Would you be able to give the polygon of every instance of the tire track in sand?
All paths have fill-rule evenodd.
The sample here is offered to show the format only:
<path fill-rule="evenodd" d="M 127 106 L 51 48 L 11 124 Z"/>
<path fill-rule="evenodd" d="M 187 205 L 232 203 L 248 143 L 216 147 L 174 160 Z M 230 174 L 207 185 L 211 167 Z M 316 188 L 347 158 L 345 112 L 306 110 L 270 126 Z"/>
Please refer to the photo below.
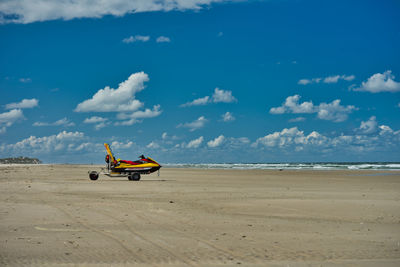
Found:
<path fill-rule="evenodd" d="M 242 256 L 228 250 L 212 243 L 206 240 L 190 235 L 183 231 L 175 227 L 165 224 L 159 224 L 161 228 L 162 227 L 176 233 L 189 239 L 192 239 L 207 246 L 212 248 L 216 251 L 223 254 L 226 259 L 231 260 L 237 260 L 246 261 L 246 259 Z M 148 215 L 138 214 L 134 215 L 141 219 L 153 223 L 159 221 L 157 220 L 151 220 Z M 179 225 L 189 225 L 189 223 L 187 222 L 180 221 L 175 218 L 174 217 L 174 221 L 179 222 Z M 163 217 L 170 217 L 169 215 L 163 214 Z"/>
<path fill-rule="evenodd" d="M 107 217 L 119 222 L 120 223 L 132 234 L 137 237 L 147 242 L 158 249 L 159 249 L 166 252 L 175 259 L 184 263 L 191 266 L 197 266 L 193 264 L 193 262 L 187 260 L 182 256 L 172 251 L 166 247 L 159 244 L 143 236 L 143 235 L 132 229 L 132 227 L 123 220 L 116 217 L 104 211 L 100 211 L 97 209 L 93 209 L 92 207 L 92 210 Z"/>
<path fill-rule="evenodd" d="M 125 245 L 123 241 L 117 237 L 103 230 L 97 228 L 76 218 L 75 216 L 65 209 L 53 203 L 47 202 L 40 198 L 41 201 L 43 205 L 47 205 L 52 207 L 60 211 L 61 212 L 73 221 L 78 224 L 89 230 L 107 238 L 118 244 L 122 249 L 130 255 L 134 255 L 134 261 L 139 260 L 139 262 L 144 263 L 147 261 L 141 256 L 137 253 Z"/>

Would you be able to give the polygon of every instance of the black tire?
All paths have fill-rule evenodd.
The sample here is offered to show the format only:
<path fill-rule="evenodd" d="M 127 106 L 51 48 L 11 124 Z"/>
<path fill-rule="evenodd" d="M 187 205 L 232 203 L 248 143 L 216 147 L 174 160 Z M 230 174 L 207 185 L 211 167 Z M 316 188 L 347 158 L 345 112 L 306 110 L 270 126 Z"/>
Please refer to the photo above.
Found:
<path fill-rule="evenodd" d="M 90 180 L 97 180 L 99 176 L 99 174 L 95 171 L 91 171 L 93 172 L 90 172 L 89 176 Z"/>
<path fill-rule="evenodd" d="M 141 177 L 139 173 L 132 173 L 132 174 L 128 176 L 128 179 L 132 181 L 138 181 L 142 178 Z"/>
<path fill-rule="evenodd" d="M 141 175 L 138 173 L 134 173 L 133 176 L 133 180 L 138 181 L 141 179 Z"/>

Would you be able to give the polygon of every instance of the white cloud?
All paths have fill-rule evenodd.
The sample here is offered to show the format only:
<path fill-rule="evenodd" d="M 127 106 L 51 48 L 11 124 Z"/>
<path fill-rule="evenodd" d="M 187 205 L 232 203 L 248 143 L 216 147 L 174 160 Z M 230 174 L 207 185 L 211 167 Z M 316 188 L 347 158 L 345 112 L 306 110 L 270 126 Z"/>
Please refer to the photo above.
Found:
<path fill-rule="evenodd" d="M 117 119 L 123 120 L 125 121 L 120 122 L 116 122 L 115 125 L 132 125 L 136 123 L 141 121 L 140 119 L 148 118 L 152 118 L 160 115 L 162 112 L 160 109 L 160 105 L 155 105 L 152 110 L 147 108 L 143 111 L 139 110 L 129 114 L 130 113 L 120 113 L 117 115 Z"/>
<path fill-rule="evenodd" d="M 336 83 L 341 79 L 347 81 L 351 81 L 355 79 L 355 76 L 353 75 L 345 76 L 347 75 L 335 75 L 333 76 L 329 76 L 325 78 L 324 78 L 323 82 L 326 83 Z"/>
<path fill-rule="evenodd" d="M 108 120 L 109 119 L 101 117 L 95 116 L 91 116 L 93 117 L 87 118 L 82 122 L 85 123 L 90 124 L 104 122 Z"/>
<path fill-rule="evenodd" d="M 169 42 L 167 43 L 171 42 L 170 38 L 165 36 L 159 36 L 156 40 L 157 43 Z"/>
<path fill-rule="evenodd" d="M 219 89 L 220 88 L 215 88 L 214 93 L 212 97 L 212 101 L 215 103 L 224 102 L 224 103 L 228 103 L 237 102 L 237 99 L 232 95 L 232 91 Z"/>
<path fill-rule="evenodd" d="M 130 148 L 135 144 L 131 141 L 128 141 L 124 143 L 124 142 L 113 141 L 111 144 L 111 146 L 113 150 L 116 149 L 114 150 L 122 149 L 126 149 Z"/>
<path fill-rule="evenodd" d="M 0 134 L 5 133 L 7 128 L 14 124 L 16 121 L 24 119 L 24 117 L 23 113 L 21 109 L 13 109 L 9 111 L 8 112 L 0 113 Z"/>
<path fill-rule="evenodd" d="M 347 76 L 346 75 L 342 75 L 341 78 L 347 81 L 351 81 L 355 79 L 355 75 L 351 75 Z"/>
<path fill-rule="evenodd" d="M 348 116 L 353 110 L 357 110 L 356 106 L 351 105 L 345 106 L 340 105 L 341 100 L 335 100 L 331 102 L 333 103 L 322 103 L 318 106 L 317 111 L 318 109 L 318 118 L 325 120 L 330 120 L 336 122 L 341 122 L 347 120 Z"/>
<path fill-rule="evenodd" d="M 234 121 L 235 119 L 235 118 L 231 112 L 227 112 L 223 114 L 222 115 L 222 120 L 225 122 Z"/>
<path fill-rule="evenodd" d="M 258 138 L 251 146 L 254 148 L 261 147 L 270 150 L 278 149 L 280 151 L 285 151 L 291 154 L 295 151 L 299 152 L 307 150 L 313 153 L 331 153 L 349 151 L 363 154 L 367 151 L 381 151 L 387 149 L 393 150 L 400 142 L 400 131 L 393 131 L 390 127 L 383 125 L 376 127 L 373 125 L 363 127 L 361 134 L 349 135 L 341 134 L 337 136 L 328 137 L 314 131 L 307 135 L 296 127 L 285 129 L 268 134 L 266 136 Z M 357 128 L 355 132 L 360 132 L 360 128 Z M 376 119 L 371 117 L 370 120 L 373 121 Z M 376 129 L 372 131 L 368 129 Z"/>
<path fill-rule="evenodd" d="M 318 83 L 323 79 L 321 78 L 314 78 L 312 79 L 300 79 L 298 82 L 298 84 L 305 85 L 314 83 Z"/>
<path fill-rule="evenodd" d="M 210 97 L 208 96 L 204 96 L 206 97 L 196 99 L 190 102 L 188 102 L 179 106 L 183 107 L 187 107 L 194 106 L 205 105 L 211 102 L 209 101 Z"/>
<path fill-rule="evenodd" d="M 285 147 L 293 145 L 297 145 L 299 146 L 303 145 L 312 144 L 320 145 L 327 141 L 326 137 L 322 136 L 318 132 L 314 131 L 308 135 L 304 135 L 304 132 L 299 130 L 296 126 L 289 129 L 285 128 L 282 131 L 273 133 L 257 139 L 257 141 L 252 145 L 255 146 L 262 145 L 268 147 Z"/>
<path fill-rule="evenodd" d="M 33 108 L 37 106 L 39 101 L 37 99 L 33 98 L 34 99 L 24 99 L 20 102 L 13 103 L 7 104 L 6 103 L 5 109 L 22 109 Z"/>
<path fill-rule="evenodd" d="M 162 11 L 166 12 L 174 10 L 198 10 L 208 6 L 215 2 L 232 2 L 229 0 L 191 0 L 187 1 L 153 0 L 110 0 L 106 1 L 100 0 L 87 1 L 71 0 L 60 0 L 56 1 L 40 0 L 4 0 L 0 2 L 0 23 L 30 23 L 40 21 L 54 20 L 58 19 L 69 20 L 77 18 L 100 18 L 106 15 L 121 16 L 132 13 Z"/>
<path fill-rule="evenodd" d="M 400 131 L 398 131 L 394 132 L 390 127 L 385 125 L 380 125 L 382 126 L 379 126 L 380 131 L 379 134 L 380 135 L 382 136 L 390 134 L 400 134 Z"/>
<path fill-rule="evenodd" d="M 108 122 L 103 122 L 99 123 L 94 126 L 95 130 L 99 130 L 110 125 L 110 123 Z"/>
<path fill-rule="evenodd" d="M 290 119 L 289 122 L 299 122 L 304 121 L 307 119 L 303 117 L 298 117 L 296 118 Z"/>
<path fill-rule="evenodd" d="M 130 75 L 126 81 L 120 83 L 118 88 L 114 89 L 107 86 L 103 89 L 101 89 L 93 95 L 93 97 L 78 104 L 75 110 L 77 112 L 120 112 L 135 111 L 144 105 L 139 100 L 135 99 L 135 94 L 143 90 L 144 88 L 144 82 L 149 81 L 148 75 L 143 72 L 139 72 Z"/>
<path fill-rule="evenodd" d="M 188 130 L 190 131 L 194 131 L 204 127 L 205 125 L 208 121 L 204 116 L 202 116 L 195 120 L 195 121 L 182 124 L 180 124 L 176 127 L 178 128 L 182 127 L 190 129 Z"/>
<path fill-rule="evenodd" d="M 150 80 L 145 72 L 139 72 L 131 75 L 129 77 L 126 81 L 120 83 L 117 89 L 110 88 L 108 86 L 94 94 L 92 98 L 79 103 L 74 111 L 77 112 L 119 112 L 117 115 L 117 119 L 122 121 L 113 123 L 116 125 L 129 126 L 142 121 L 140 119 L 156 117 L 162 113 L 160 105 L 156 105 L 151 109 L 139 110 L 144 104 L 135 98 L 135 94 L 141 91 L 145 88 L 144 83 Z M 103 118 L 94 116 L 84 121 L 84 123 L 95 123 L 94 121 L 100 122 L 95 127 L 96 131 L 111 124 Z"/>
<path fill-rule="evenodd" d="M 53 151 L 58 151 L 66 149 L 69 147 L 74 147 L 74 144 L 84 139 L 84 134 L 81 132 L 69 132 L 63 131 L 55 135 L 41 137 L 31 136 L 18 142 L 14 144 L 10 144 L 5 147 L 8 151 L 16 153 L 20 152 L 23 153 L 49 153 Z"/>
<path fill-rule="evenodd" d="M 286 98 L 285 103 L 282 104 L 282 106 L 273 108 L 270 109 L 270 113 L 272 114 L 297 113 L 314 113 L 314 106 L 312 102 L 304 102 L 300 104 L 299 105 L 299 101 L 301 97 L 300 95 L 293 95 L 295 96 L 290 96 Z"/>
<path fill-rule="evenodd" d="M 160 148 L 159 144 L 157 144 L 157 143 L 153 141 L 151 142 L 145 147 L 149 148 L 156 149 Z"/>
<path fill-rule="evenodd" d="M 91 116 L 93 117 L 87 118 L 83 121 L 83 123 L 90 124 L 97 124 L 94 126 L 95 130 L 99 130 L 105 127 L 106 127 L 111 124 L 108 120 L 109 119 L 101 117 L 95 116 Z"/>
<path fill-rule="evenodd" d="M 170 144 L 172 144 L 172 140 L 178 140 L 179 138 L 175 135 L 170 136 L 167 132 L 164 132 L 161 136 L 161 137 L 163 141 L 164 142 Z"/>
<path fill-rule="evenodd" d="M 127 43 L 142 42 L 146 42 L 150 40 L 150 36 L 134 35 L 136 36 L 131 36 L 123 39 L 122 42 Z"/>
<path fill-rule="evenodd" d="M 186 148 L 197 148 L 201 145 L 204 140 L 203 136 L 200 136 L 200 137 L 189 142 L 186 146 Z"/>
<path fill-rule="evenodd" d="M 19 81 L 23 83 L 28 83 L 32 81 L 31 78 L 20 78 Z"/>
<path fill-rule="evenodd" d="M 334 75 L 336 76 L 331 76 L 324 78 L 323 82 L 326 83 L 337 83 L 341 76 L 339 75 Z"/>
<path fill-rule="evenodd" d="M 362 133 L 366 134 L 370 134 L 376 132 L 378 128 L 378 124 L 375 116 L 371 116 L 368 121 L 362 121 L 360 126 L 359 129 Z"/>
<path fill-rule="evenodd" d="M 237 102 L 237 99 L 232 95 L 232 91 L 219 89 L 220 88 L 215 88 L 214 92 L 212 96 L 207 96 L 193 100 L 193 101 L 180 105 L 181 107 L 185 107 L 201 105 L 206 105 L 212 103 L 219 103 L 223 102 L 224 103 L 228 103 Z"/>
<path fill-rule="evenodd" d="M 358 109 L 354 106 L 350 105 L 346 106 L 342 106 L 339 99 L 335 100 L 330 103 L 321 103 L 317 106 L 311 102 L 307 102 L 299 103 L 301 96 L 297 95 L 289 96 L 285 101 L 280 107 L 275 107 L 271 108 L 269 112 L 272 114 L 282 114 L 286 113 L 303 114 L 317 113 L 317 117 L 324 120 L 330 120 L 336 122 L 341 122 L 347 119 L 349 114 L 353 111 Z"/>
<path fill-rule="evenodd" d="M 320 78 L 304 79 L 300 79 L 297 83 L 303 85 L 319 83 L 322 81 L 324 83 L 336 83 L 340 80 L 351 81 L 355 79 L 355 76 L 353 75 L 331 75 L 333 76 L 328 76 L 324 78 Z"/>
<path fill-rule="evenodd" d="M 392 70 L 388 70 L 383 73 L 377 73 L 368 78 L 367 81 L 362 82 L 361 86 L 357 88 L 353 88 L 352 90 L 357 91 L 365 91 L 373 93 L 386 92 L 399 92 L 400 90 L 400 82 L 398 82 L 394 81 L 395 77 L 392 73 Z"/>
<path fill-rule="evenodd" d="M 213 140 L 211 140 L 207 143 L 208 147 L 211 147 L 212 148 L 220 146 L 225 140 L 225 137 L 222 135 L 219 136 Z"/>
<path fill-rule="evenodd" d="M 39 127 L 44 126 L 63 126 L 68 127 L 75 126 L 75 123 L 72 122 L 67 119 L 68 118 L 65 118 L 58 120 L 52 123 L 42 122 L 37 122 L 33 123 L 33 126 Z"/>

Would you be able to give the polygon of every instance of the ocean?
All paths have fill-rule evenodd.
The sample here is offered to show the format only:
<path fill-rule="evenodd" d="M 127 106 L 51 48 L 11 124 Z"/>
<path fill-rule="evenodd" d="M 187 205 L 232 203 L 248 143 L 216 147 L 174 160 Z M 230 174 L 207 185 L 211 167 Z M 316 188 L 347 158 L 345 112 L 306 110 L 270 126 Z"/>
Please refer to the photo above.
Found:
<path fill-rule="evenodd" d="M 400 162 L 340 162 L 318 162 L 316 163 L 216 163 L 208 164 L 204 163 L 200 164 L 183 164 L 177 163 L 161 164 L 167 168 L 188 168 L 211 169 L 244 169 L 242 170 L 251 169 L 269 169 L 273 170 L 277 169 L 288 170 L 380 170 L 395 171 L 400 170 Z"/>

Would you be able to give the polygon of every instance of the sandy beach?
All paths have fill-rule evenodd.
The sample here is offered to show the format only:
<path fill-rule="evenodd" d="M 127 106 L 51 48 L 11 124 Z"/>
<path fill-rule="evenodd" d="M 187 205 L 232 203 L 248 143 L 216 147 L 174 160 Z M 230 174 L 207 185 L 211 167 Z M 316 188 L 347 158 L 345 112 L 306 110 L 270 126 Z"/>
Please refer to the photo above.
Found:
<path fill-rule="evenodd" d="M 0 266 L 7 266 L 58 266 L 130 266 L 219 266 L 400 266 L 400 171 L 348 171 L 238 170 L 171 169 L 163 168 L 159 177 L 155 174 L 145 176 L 137 183 L 124 178 L 109 178 L 103 175 L 96 181 L 89 180 L 87 170 L 99 169 L 94 166 L 62 165 L 12 166 L 0 166 Z"/>

